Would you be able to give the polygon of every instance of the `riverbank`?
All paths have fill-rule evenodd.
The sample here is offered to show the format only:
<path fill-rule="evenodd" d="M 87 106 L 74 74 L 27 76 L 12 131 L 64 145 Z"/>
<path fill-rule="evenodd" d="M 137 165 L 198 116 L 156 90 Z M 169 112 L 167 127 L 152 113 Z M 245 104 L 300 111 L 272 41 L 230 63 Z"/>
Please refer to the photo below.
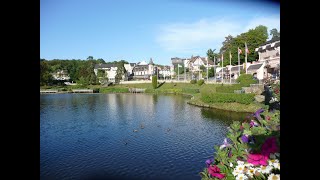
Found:
<path fill-rule="evenodd" d="M 247 112 L 251 113 L 261 108 L 265 107 L 265 105 L 261 103 L 253 102 L 249 104 L 243 104 L 235 102 L 210 103 L 206 103 L 201 100 L 201 93 L 207 92 L 214 93 L 216 92 L 216 87 L 222 86 L 221 84 L 204 84 L 200 86 L 198 84 L 184 83 L 177 83 L 169 82 L 165 83 L 158 84 L 158 89 L 153 89 L 152 84 L 150 83 L 128 84 L 120 84 L 107 87 L 104 87 L 100 85 L 89 85 L 85 87 L 81 86 L 72 86 L 40 87 L 40 89 L 53 90 L 57 90 L 57 93 L 73 93 L 73 89 L 91 89 L 95 91 L 93 92 L 100 93 L 130 93 L 128 89 L 133 88 L 145 89 L 144 93 L 157 94 L 177 94 L 189 96 L 192 98 L 188 101 L 188 105 L 189 104 L 202 107 L 218 109 L 229 111 L 240 112 Z M 224 84 L 223 86 L 231 86 L 228 84 Z"/>

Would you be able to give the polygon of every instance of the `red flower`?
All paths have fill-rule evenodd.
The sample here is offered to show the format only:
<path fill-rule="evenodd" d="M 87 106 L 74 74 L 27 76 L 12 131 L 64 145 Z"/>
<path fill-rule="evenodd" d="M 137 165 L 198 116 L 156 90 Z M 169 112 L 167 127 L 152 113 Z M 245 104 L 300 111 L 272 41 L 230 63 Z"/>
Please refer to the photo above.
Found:
<path fill-rule="evenodd" d="M 278 152 L 278 148 L 276 142 L 276 137 L 271 137 L 267 139 L 266 140 L 262 146 L 261 148 L 261 152 L 263 155 L 268 156 L 271 154 L 269 153 L 274 153 Z"/>
<path fill-rule="evenodd" d="M 249 154 L 248 157 L 247 161 L 249 162 L 247 163 L 250 163 L 254 165 L 264 165 L 264 166 L 268 165 L 267 160 L 268 160 L 268 156 L 267 156 L 260 154 Z"/>
<path fill-rule="evenodd" d="M 267 120 L 270 120 L 270 116 L 267 116 Z"/>
<path fill-rule="evenodd" d="M 225 177 L 225 175 L 220 173 L 220 169 L 215 165 L 213 166 L 209 166 L 208 170 L 209 174 L 213 177 L 217 177 L 217 178 L 221 179 Z"/>

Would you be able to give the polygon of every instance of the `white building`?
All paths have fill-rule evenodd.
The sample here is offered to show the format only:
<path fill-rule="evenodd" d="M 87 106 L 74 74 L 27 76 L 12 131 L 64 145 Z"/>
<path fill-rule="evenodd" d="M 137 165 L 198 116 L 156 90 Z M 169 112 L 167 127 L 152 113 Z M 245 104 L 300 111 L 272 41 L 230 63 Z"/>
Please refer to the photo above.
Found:
<path fill-rule="evenodd" d="M 276 38 L 274 39 L 266 42 L 266 43 L 259 47 L 254 50 L 259 53 L 259 58 L 258 63 L 262 63 L 264 65 L 262 65 L 264 70 L 263 75 L 263 79 L 272 77 L 276 79 L 280 78 L 280 38 Z M 250 67 L 249 65 L 248 68 Z"/>
<path fill-rule="evenodd" d="M 70 80 L 69 74 L 68 74 L 67 70 L 58 70 L 57 72 L 53 73 L 52 74 L 53 78 L 56 80 Z"/>
<path fill-rule="evenodd" d="M 97 77 L 98 70 L 101 69 L 99 70 L 104 70 L 105 73 L 107 73 L 107 77 L 109 82 L 115 82 L 115 78 L 117 69 L 117 64 L 111 63 L 107 63 L 109 64 L 96 64 L 94 68 L 94 72 Z M 126 80 L 127 74 L 124 74 L 122 77 L 122 81 L 125 80 Z M 100 79 L 99 82 L 101 83 Z"/>

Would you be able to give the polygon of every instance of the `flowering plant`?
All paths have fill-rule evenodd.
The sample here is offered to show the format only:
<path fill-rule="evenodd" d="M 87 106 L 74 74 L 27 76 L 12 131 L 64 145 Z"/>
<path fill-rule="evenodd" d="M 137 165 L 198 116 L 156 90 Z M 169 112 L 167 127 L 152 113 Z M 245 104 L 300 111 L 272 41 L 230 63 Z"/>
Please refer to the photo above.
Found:
<path fill-rule="evenodd" d="M 280 179 L 280 111 L 276 110 L 270 111 L 265 111 L 264 109 L 260 109 L 249 116 L 241 123 L 238 121 L 233 122 L 228 129 L 227 137 L 221 146 L 215 146 L 215 156 L 209 160 L 206 161 L 207 167 L 200 173 L 202 180 L 219 179 Z"/>

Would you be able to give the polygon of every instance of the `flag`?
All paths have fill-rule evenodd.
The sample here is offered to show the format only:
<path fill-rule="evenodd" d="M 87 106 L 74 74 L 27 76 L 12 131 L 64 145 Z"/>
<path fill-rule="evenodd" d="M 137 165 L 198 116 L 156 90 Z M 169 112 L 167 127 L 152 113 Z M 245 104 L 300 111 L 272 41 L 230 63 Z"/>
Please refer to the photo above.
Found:
<path fill-rule="evenodd" d="M 241 54 L 242 52 L 242 51 L 238 46 L 238 54 Z"/>

